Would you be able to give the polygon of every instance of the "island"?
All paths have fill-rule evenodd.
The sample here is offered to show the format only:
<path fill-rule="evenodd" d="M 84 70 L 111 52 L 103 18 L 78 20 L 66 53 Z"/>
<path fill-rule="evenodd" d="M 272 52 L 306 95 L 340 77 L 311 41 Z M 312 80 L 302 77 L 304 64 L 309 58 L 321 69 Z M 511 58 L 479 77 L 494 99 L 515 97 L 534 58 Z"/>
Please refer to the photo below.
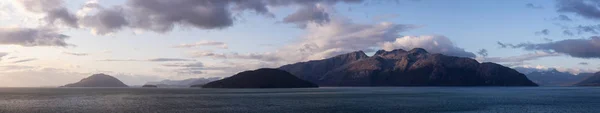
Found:
<path fill-rule="evenodd" d="M 93 75 L 86 78 L 84 78 L 78 82 L 69 84 L 62 86 L 63 87 L 128 87 L 127 85 L 122 82 L 118 79 L 112 76 L 104 74 L 100 73 L 102 74 L 93 74 Z"/>
<path fill-rule="evenodd" d="M 415 48 L 409 51 L 399 49 L 388 51 L 382 50 L 376 51 L 373 56 L 368 56 L 362 51 L 358 51 L 340 55 L 330 58 L 297 63 L 281 66 L 279 69 L 287 71 L 300 78 L 322 86 L 419 86 L 538 86 L 523 74 L 513 69 L 498 64 L 486 62 L 482 63 L 470 58 L 451 56 L 435 53 L 430 53 L 421 48 Z"/>
<path fill-rule="evenodd" d="M 262 68 L 262 69 L 241 72 L 230 77 L 208 83 L 202 86 L 202 88 L 315 88 L 319 86 L 312 83 L 298 78 L 290 73 L 279 69 Z"/>

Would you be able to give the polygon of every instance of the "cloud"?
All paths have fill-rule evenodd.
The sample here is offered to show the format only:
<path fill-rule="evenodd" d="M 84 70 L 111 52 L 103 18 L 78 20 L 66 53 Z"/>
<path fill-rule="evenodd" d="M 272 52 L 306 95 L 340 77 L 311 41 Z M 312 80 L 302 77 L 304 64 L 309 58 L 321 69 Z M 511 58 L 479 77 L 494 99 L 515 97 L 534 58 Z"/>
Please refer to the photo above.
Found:
<path fill-rule="evenodd" d="M 182 44 L 174 46 L 176 48 L 191 48 L 205 46 L 215 46 L 223 49 L 227 49 L 228 47 L 228 45 L 223 42 L 210 41 L 202 40 L 204 41 L 195 42 L 197 43 L 187 44 Z"/>
<path fill-rule="evenodd" d="M 477 58 L 478 61 L 483 62 L 493 62 L 498 63 L 515 62 L 522 62 L 532 60 L 534 60 L 545 57 L 558 56 L 562 55 L 558 53 L 549 52 L 537 51 L 533 53 L 530 53 L 516 56 L 502 57 L 491 57 Z"/>
<path fill-rule="evenodd" d="M 543 6 L 539 5 L 535 5 L 532 3 L 528 3 L 524 5 L 528 8 L 535 9 L 543 9 Z"/>
<path fill-rule="evenodd" d="M 581 65 L 589 65 L 589 63 L 585 62 L 581 62 L 577 64 Z"/>
<path fill-rule="evenodd" d="M 160 0 L 128 0 L 126 7 L 130 10 L 126 10 L 131 26 L 135 28 L 159 32 L 166 32 L 171 30 L 176 26 L 188 26 L 203 29 L 222 29 L 233 25 L 235 20 L 232 15 L 232 11 L 230 7 L 235 11 L 239 12 L 247 10 L 257 12 L 257 14 L 265 15 L 271 17 L 273 16 L 267 7 L 269 6 L 273 7 L 295 5 L 306 6 L 306 7 L 288 17 L 283 21 L 294 22 L 305 21 L 304 16 L 311 17 L 309 19 L 320 21 L 326 18 L 321 13 L 308 10 L 316 4 L 334 4 L 340 2 L 346 2 L 351 3 L 356 2 L 360 2 L 363 0 L 288 0 L 284 1 L 280 0 L 253 0 L 249 1 L 241 0 L 219 0 L 209 1 L 185 0 L 171 1 L 167 2 Z M 303 15 L 305 14 L 316 14 L 318 15 Z"/>
<path fill-rule="evenodd" d="M 204 67 L 204 64 L 201 62 L 196 62 L 192 63 L 178 63 L 164 64 L 161 66 L 170 67 Z"/>
<path fill-rule="evenodd" d="M 91 29 L 93 34 L 99 35 L 103 35 L 115 32 L 122 29 L 122 28 L 127 26 L 129 23 L 126 19 L 122 10 L 124 10 L 122 8 L 118 7 L 117 7 L 110 9 L 104 9 L 100 7 L 96 7 L 100 10 L 95 14 L 88 14 L 80 18 L 79 24 L 83 27 Z"/>
<path fill-rule="evenodd" d="M 535 32 L 536 35 L 549 35 L 550 31 L 547 29 L 543 29 L 543 30 Z"/>
<path fill-rule="evenodd" d="M 563 34 L 569 36 L 574 36 L 575 34 L 569 30 L 565 30 L 564 29 Z"/>
<path fill-rule="evenodd" d="M 316 4 L 314 5 L 305 5 L 303 6 L 295 12 L 289 15 L 283 19 L 283 22 L 286 23 L 295 23 L 304 26 L 306 23 L 311 22 L 322 24 L 326 23 L 330 21 L 329 14 L 327 13 L 322 5 L 318 5 Z"/>
<path fill-rule="evenodd" d="M 572 21 L 572 19 L 565 15 L 559 15 L 559 16 L 555 18 L 555 20 L 566 21 Z"/>
<path fill-rule="evenodd" d="M 3 65 L 1 66 L 0 67 L 0 72 L 6 72 L 19 71 L 33 69 L 37 67 L 30 66 L 16 65 Z"/>
<path fill-rule="evenodd" d="M 571 13 L 573 13 L 581 16 L 585 18 L 595 20 L 599 20 L 600 18 L 600 13 L 599 6 L 599 2 L 595 0 L 557 0 L 557 5 L 558 12 Z"/>
<path fill-rule="evenodd" d="M 290 63 L 311 60 L 316 60 L 331 57 L 339 54 L 362 50 L 368 52 L 373 51 L 385 42 L 392 41 L 399 37 L 398 33 L 416 28 L 414 25 L 404 25 L 385 22 L 374 24 L 362 24 L 354 23 L 349 20 L 332 18 L 330 22 L 325 24 L 321 24 L 312 22 L 308 23 L 305 29 L 303 29 L 305 32 L 297 41 L 286 45 L 272 52 L 239 54 L 234 52 L 232 53 L 216 53 L 209 51 L 198 51 L 190 54 L 193 57 L 210 57 L 224 59 L 235 59 L 256 60 L 274 63 Z"/>
<path fill-rule="evenodd" d="M 3 57 L 8 55 L 8 53 L 4 52 L 0 52 L 0 61 L 2 61 Z"/>
<path fill-rule="evenodd" d="M 210 51 L 198 51 L 192 53 L 191 56 L 196 57 L 210 57 L 220 59 L 238 59 L 251 60 L 270 61 L 277 61 L 282 60 L 281 58 L 271 53 L 254 53 L 242 54 L 234 52 L 225 54 L 226 53 L 214 53 Z"/>
<path fill-rule="evenodd" d="M 482 56 L 483 57 L 487 57 L 488 55 L 488 51 L 485 49 L 481 49 L 476 53 Z"/>
<path fill-rule="evenodd" d="M 85 53 L 81 53 L 69 52 L 61 52 L 64 54 L 78 56 L 86 56 L 89 54 Z"/>
<path fill-rule="evenodd" d="M 30 47 L 31 46 L 54 46 L 65 47 L 71 45 L 71 44 L 66 43 L 65 40 L 69 38 L 69 36 L 58 33 L 55 29 L 47 28 L 0 28 L 0 45 L 17 45 Z"/>
<path fill-rule="evenodd" d="M 148 59 L 148 61 L 157 62 L 162 62 L 177 61 L 196 61 L 194 60 L 187 59 L 173 58 L 156 58 L 152 59 Z"/>
<path fill-rule="evenodd" d="M 11 63 L 16 64 L 17 63 L 21 63 L 33 61 L 38 60 L 35 58 L 31 58 L 27 59 L 24 59 L 11 62 Z"/>
<path fill-rule="evenodd" d="M 394 42 L 389 42 L 383 43 L 382 48 L 389 51 L 391 50 L 401 48 L 399 49 L 409 50 L 415 48 L 422 48 L 432 53 L 439 53 L 447 55 L 463 57 L 467 57 L 474 58 L 476 55 L 473 53 L 465 51 L 463 48 L 456 47 L 452 42 L 451 40 L 444 36 L 405 36 L 401 38 L 397 38 Z"/>
<path fill-rule="evenodd" d="M 589 33 L 594 34 L 598 34 L 598 33 L 600 30 L 600 24 L 598 25 L 580 25 L 574 28 L 576 29 L 578 34 Z"/>
<path fill-rule="evenodd" d="M 504 48 L 506 47 L 517 48 L 522 48 L 526 50 L 535 50 L 550 51 L 567 54 L 573 57 L 582 58 L 600 58 L 600 45 L 600 37 L 596 36 L 594 36 L 587 39 L 569 39 L 553 42 L 535 44 L 531 43 L 523 43 L 515 45 L 511 44 L 504 44 L 499 42 L 500 46 Z"/>
<path fill-rule="evenodd" d="M 28 11 L 34 13 L 38 13 L 45 14 L 44 20 L 49 24 L 53 24 L 57 21 L 59 21 L 68 26 L 75 28 L 77 28 L 77 21 L 78 19 L 71 13 L 64 6 L 63 0 L 14 0 L 26 11 Z"/>

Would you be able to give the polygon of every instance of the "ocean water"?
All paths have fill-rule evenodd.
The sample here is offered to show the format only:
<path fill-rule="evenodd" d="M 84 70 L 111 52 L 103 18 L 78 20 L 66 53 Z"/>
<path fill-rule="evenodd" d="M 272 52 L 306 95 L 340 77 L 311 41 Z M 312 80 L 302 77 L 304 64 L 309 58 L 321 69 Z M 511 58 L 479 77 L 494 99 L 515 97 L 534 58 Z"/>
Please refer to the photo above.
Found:
<path fill-rule="evenodd" d="M 512 113 L 526 112 L 543 113 L 569 113 L 573 112 L 588 113 L 600 113 L 600 88 L 590 87 L 353 87 L 341 88 L 286 89 L 211 89 L 189 88 L 0 88 L 0 113 L 43 112 L 111 113 L 115 112 L 124 113 L 167 113 L 190 112 L 200 113 L 205 112 L 225 112 L 244 113 L 248 112 L 265 113 L 375 113 L 381 112 L 398 113 L 418 113 L 437 112 L 452 113 L 456 112 L 479 113 L 489 112 Z"/>

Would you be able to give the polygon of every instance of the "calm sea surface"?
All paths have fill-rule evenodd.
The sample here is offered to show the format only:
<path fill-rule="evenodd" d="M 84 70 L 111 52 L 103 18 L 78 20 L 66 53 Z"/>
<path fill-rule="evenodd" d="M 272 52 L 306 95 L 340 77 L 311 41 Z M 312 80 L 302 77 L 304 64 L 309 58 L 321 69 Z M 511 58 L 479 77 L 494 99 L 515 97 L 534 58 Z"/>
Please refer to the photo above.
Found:
<path fill-rule="evenodd" d="M 372 88 L 362 87 L 360 88 L 326 88 L 304 89 L 228 89 L 170 88 L 0 88 L 0 112 L 10 113 L 31 112 L 69 112 L 92 113 L 110 113 L 114 112 L 131 113 L 139 112 L 146 113 L 158 112 L 163 113 L 192 112 L 222 112 L 291 113 L 296 112 L 309 113 L 326 112 L 349 113 L 388 112 L 394 113 L 403 112 L 411 113 L 426 112 L 470 112 L 474 113 L 489 112 L 514 113 L 520 112 L 559 113 L 575 112 L 588 113 L 600 113 L 600 88 L 588 87 L 378 87 Z"/>

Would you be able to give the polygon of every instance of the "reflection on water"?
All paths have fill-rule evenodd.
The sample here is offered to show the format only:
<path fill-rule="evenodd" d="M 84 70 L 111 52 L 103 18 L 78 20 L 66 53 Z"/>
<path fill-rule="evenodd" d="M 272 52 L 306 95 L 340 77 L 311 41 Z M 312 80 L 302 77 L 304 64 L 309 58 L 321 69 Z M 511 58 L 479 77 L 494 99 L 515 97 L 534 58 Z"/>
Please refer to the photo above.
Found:
<path fill-rule="evenodd" d="M 379 87 L 371 88 L 363 87 L 361 88 L 327 88 L 305 89 L 205 89 L 183 88 L 179 89 L 173 88 L 0 88 L 0 112 L 8 112 L 12 113 L 23 112 L 126 112 L 233 112 L 337 112 L 343 113 L 354 112 L 469 112 L 477 113 L 488 112 L 600 112 L 600 88 L 588 87 Z"/>

